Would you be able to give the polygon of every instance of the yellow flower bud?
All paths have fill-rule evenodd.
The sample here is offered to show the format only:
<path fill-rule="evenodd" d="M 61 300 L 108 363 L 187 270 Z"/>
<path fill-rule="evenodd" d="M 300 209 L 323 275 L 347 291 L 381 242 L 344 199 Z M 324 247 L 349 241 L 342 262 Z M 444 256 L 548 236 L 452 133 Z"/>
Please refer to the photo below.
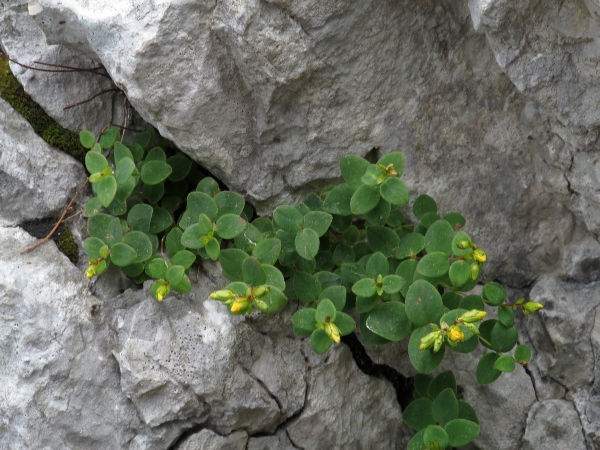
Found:
<path fill-rule="evenodd" d="M 479 321 L 488 314 L 484 311 L 474 309 L 467 312 L 460 316 L 458 320 L 459 320 L 466 323 L 471 323 Z"/>
<path fill-rule="evenodd" d="M 235 296 L 234 292 L 230 290 L 219 290 L 210 294 L 211 298 L 216 300 L 223 301 L 229 300 Z"/>
<path fill-rule="evenodd" d="M 470 246 L 470 242 L 466 240 L 464 240 L 457 243 L 457 247 L 460 249 L 466 249 Z"/>
<path fill-rule="evenodd" d="M 244 306 L 243 302 L 240 300 L 235 300 L 231 306 L 231 312 L 234 313 L 240 312 L 243 308 Z"/>
<path fill-rule="evenodd" d="M 472 323 L 463 323 L 462 326 L 463 326 L 468 330 L 474 334 L 479 335 L 479 329 Z"/>
<path fill-rule="evenodd" d="M 543 308 L 543 305 L 539 303 L 535 302 L 528 302 L 524 304 L 524 314 L 527 315 L 531 314 L 538 310 Z"/>
<path fill-rule="evenodd" d="M 473 256 L 475 260 L 481 263 L 485 263 L 487 260 L 487 255 L 485 251 L 481 249 L 475 249 L 473 253 Z"/>
<path fill-rule="evenodd" d="M 93 265 L 88 266 L 88 267 L 85 272 L 85 276 L 90 279 L 94 277 L 96 275 L 97 271 L 97 266 L 92 264 Z"/>
<path fill-rule="evenodd" d="M 156 299 L 159 301 L 165 300 L 163 299 L 166 298 L 170 292 L 170 287 L 167 285 L 162 285 L 160 286 L 159 286 L 156 292 Z"/>
<path fill-rule="evenodd" d="M 324 330 L 334 343 L 340 343 L 341 335 L 339 328 L 333 323 L 329 322 L 328 321 L 325 325 Z"/>
<path fill-rule="evenodd" d="M 427 349 L 432 346 L 440 333 L 438 332 L 440 331 L 433 331 L 428 334 L 422 338 L 421 339 L 421 343 L 419 347 L 420 350 L 423 350 Z"/>
<path fill-rule="evenodd" d="M 470 270 L 470 276 L 472 280 L 476 280 L 478 276 L 480 271 L 480 267 L 478 263 L 475 262 L 471 265 Z"/>
<path fill-rule="evenodd" d="M 443 344 L 443 334 L 441 333 L 440 332 L 435 341 L 433 350 L 434 352 L 438 352 L 441 348 Z"/>
<path fill-rule="evenodd" d="M 465 337 L 463 332 L 461 331 L 460 327 L 455 325 L 449 328 L 448 336 L 451 341 L 455 342 L 459 341 L 463 342 Z"/>
<path fill-rule="evenodd" d="M 260 298 L 269 292 L 269 287 L 267 286 L 259 286 L 255 288 L 253 292 L 254 297 Z"/>

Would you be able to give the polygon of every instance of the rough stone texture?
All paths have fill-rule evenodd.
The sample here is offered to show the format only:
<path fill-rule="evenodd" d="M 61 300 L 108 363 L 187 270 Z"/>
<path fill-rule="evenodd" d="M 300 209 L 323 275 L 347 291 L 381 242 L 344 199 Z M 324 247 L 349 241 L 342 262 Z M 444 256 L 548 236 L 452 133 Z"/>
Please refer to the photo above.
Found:
<path fill-rule="evenodd" d="M 192 435 L 179 444 L 178 450 L 245 450 L 248 442 L 248 436 L 246 432 L 242 431 L 234 432 L 226 436 L 222 436 L 207 429 L 205 429 Z"/>
<path fill-rule="evenodd" d="M 547 400 L 549 401 L 539 402 L 533 405 L 529 412 L 527 420 L 527 428 L 523 437 L 523 441 L 522 450 L 529 450 L 561 448 L 567 448 L 571 450 L 585 450 L 586 446 L 581 427 L 579 417 L 572 403 L 564 400 Z"/>
<path fill-rule="evenodd" d="M 57 215 L 67 206 L 77 187 L 85 181 L 85 173 L 81 165 L 71 157 L 48 146 L 33 130 L 29 124 L 4 101 L 0 98 L 0 226 L 15 225 L 25 220 Z"/>
<path fill-rule="evenodd" d="M 276 204 L 301 199 L 306 192 L 338 178 L 337 159 L 347 152 L 375 157 L 392 150 L 403 150 L 407 156 L 407 179 L 415 194 L 428 192 L 438 199 L 442 211 L 458 210 L 465 213 L 473 236 L 489 251 L 488 277 L 500 277 L 515 286 L 529 283 L 542 273 L 556 269 L 581 225 L 569 211 L 569 185 L 561 169 L 547 158 L 561 139 L 549 128 L 535 101 L 527 101 L 499 69 L 483 35 L 474 33 L 468 8 L 462 2 L 366 1 L 350 5 L 338 0 L 277 0 L 178 2 L 163 0 L 128 3 L 39 0 L 34 17 L 51 45 L 60 45 L 101 61 L 141 115 L 190 155 L 214 172 L 233 189 L 244 193 L 263 212 L 270 212 Z"/>
<path fill-rule="evenodd" d="M 246 450 L 269 450 L 273 449 L 284 450 L 297 450 L 298 448 L 293 445 L 290 440 L 287 433 L 283 430 L 279 430 L 274 436 L 252 437 L 248 440 L 248 444 Z"/>
<path fill-rule="evenodd" d="M 28 94 L 55 120 L 68 129 L 78 132 L 82 129 L 87 129 L 97 133 L 108 123 L 122 123 L 124 96 L 117 92 L 106 93 L 85 104 L 66 110 L 62 109 L 67 106 L 87 99 L 106 89 L 117 88 L 110 78 L 89 73 L 76 72 L 54 73 L 33 70 L 11 63 L 11 69 Z M 10 56 L 25 65 L 46 70 L 66 70 L 35 63 L 38 61 L 43 63 L 84 68 L 99 67 L 100 61 L 91 54 L 83 54 L 75 48 L 49 43 L 43 31 L 28 13 L 28 0 L 15 0 L 4 6 L 0 14 L 0 46 Z M 61 29 L 68 28 L 70 24 L 64 23 L 52 24 Z"/>

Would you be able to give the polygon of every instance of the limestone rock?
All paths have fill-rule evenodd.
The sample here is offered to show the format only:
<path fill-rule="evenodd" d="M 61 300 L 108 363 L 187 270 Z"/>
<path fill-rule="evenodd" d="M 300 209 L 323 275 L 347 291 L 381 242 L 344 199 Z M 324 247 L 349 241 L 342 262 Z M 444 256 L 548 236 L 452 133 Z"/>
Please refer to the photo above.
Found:
<path fill-rule="evenodd" d="M 83 167 L 71 157 L 52 148 L 36 135 L 30 125 L 4 101 L 0 98 L 0 226 L 15 225 L 25 220 L 40 218 L 52 215 L 59 215 L 69 202 L 79 185 L 85 181 L 85 173 Z"/>
<path fill-rule="evenodd" d="M 179 444 L 178 449 L 181 450 L 245 450 L 248 440 L 247 432 L 241 431 L 234 432 L 226 436 L 222 436 L 207 429 L 205 429 L 197 433 L 193 434 Z"/>
<path fill-rule="evenodd" d="M 298 448 L 293 445 L 290 440 L 287 433 L 283 430 L 279 430 L 276 434 L 272 436 L 250 437 L 248 443 L 247 450 L 269 450 L 273 449 L 284 450 L 297 450 Z"/>
<path fill-rule="evenodd" d="M 544 448 L 566 448 L 574 450 L 587 450 L 578 415 L 572 403 L 564 400 L 549 400 L 547 401 L 535 403 L 530 410 L 527 419 L 527 427 L 523 439 L 523 444 L 521 448 L 524 450 L 531 450 Z"/>

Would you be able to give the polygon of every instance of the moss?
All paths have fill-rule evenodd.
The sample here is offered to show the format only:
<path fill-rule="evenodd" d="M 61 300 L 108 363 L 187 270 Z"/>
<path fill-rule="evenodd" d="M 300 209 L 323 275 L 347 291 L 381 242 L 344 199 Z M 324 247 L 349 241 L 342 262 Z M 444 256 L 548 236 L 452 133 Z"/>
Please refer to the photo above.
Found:
<path fill-rule="evenodd" d="M 66 255 L 73 264 L 77 264 L 79 259 L 79 249 L 71 232 L 67 227 L 61 226 L 59 230 L 56 234 L 55 241 L 58 248 L 62 253 Z"/>
<path fill-rule="evenodd" d="M 6 101 L 20 114 L 30 123 L 36 133 L 50 145 L 72 156 L 83 163 L 85 156 L 85 150 L 81 145 L 77 134 L 62 127 L 53 120 L 38 104 L 34 102 L 11 72 L 8 61 L 4 59 L 0 59 L 0 96 Z"/>

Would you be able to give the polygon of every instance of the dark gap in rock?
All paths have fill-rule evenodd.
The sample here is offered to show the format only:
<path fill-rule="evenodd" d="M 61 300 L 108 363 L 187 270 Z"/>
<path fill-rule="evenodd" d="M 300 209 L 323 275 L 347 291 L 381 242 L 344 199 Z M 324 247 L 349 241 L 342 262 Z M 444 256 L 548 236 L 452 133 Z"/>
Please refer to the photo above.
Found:
<path fill-rule="evenodd" d="M 342 338 L 343 342 L 348 346 L 359 369 L 367 375 L 386 379 L 391 382 L 396 391 L 398 403 L 399 403 L 403 412 L 413 399 L 413 378 L 408 378 L 398 372 L 394 369 L 386 365 L 380 364 L 375 364 L 368 355 L 364 347 L 360 342 L 355 334 L 350 334 Z"/>
<path fill-rule="evenodd" d="M 364 157 L 366 160 L 373 164 L 378 163 L 376 162 L 380 159 L 379 152 L 380 148 L 378 147 L 374 147 L 366 153 Z"/>
<path fill-rule="evenodd" d="M 193 426 L 182 433 L 177 438 L 166 450 L 177 450 L 186 439 L 191 436 L 201 431 L 206 428 L 205 424 L 201 423 Z"/>
<path fill-rule="evenodd" d="M 77 264 L 79 256 L 79 249 L 69 228 L 63 223 L 58 228 L 51 238 L 56 244 L 59 250 L 68 257 L 73 264 Z M 31 235 L 39 239 L 44 239 L 56 224 L 56 218 L 39 218 L 21 222 L 18 226 L 23 229 Z"/>

